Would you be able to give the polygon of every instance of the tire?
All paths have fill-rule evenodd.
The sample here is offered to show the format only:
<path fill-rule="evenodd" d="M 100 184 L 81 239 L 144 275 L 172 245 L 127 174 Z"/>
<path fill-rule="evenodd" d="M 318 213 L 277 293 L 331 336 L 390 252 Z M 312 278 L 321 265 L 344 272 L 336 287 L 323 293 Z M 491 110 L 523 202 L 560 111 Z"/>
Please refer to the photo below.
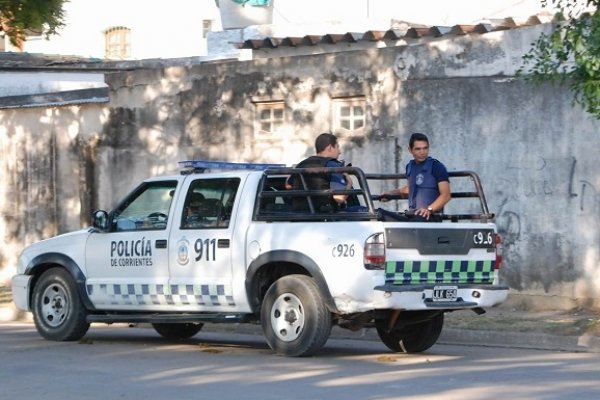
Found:
<path fill-rule="evenodd" d="M 48 340 L 61 341 L 69 341 L 78 340 L 84 336 L 89 328 L 90 324 L 86 322 L 87 312 L 79 296 L 74 280 L 68 272 L 61 268 L 52 268 L 43 273 L 34 287 L 32 305 L 33 318 L 37 330 L 41 336 Z"/>
<path fill-rule="evenodd" d="M 428 349 L 436 343 L 439 337 L 443 327 L 444 316 L 441 312 L 431 319 L 418 323 L 404 326 L 402 328 L 389 331 L 386 326 L 388 320 L 380 320 L 376 321 L 376 326 L 377 332 L 382 342 L 391 350 L 395 352 L 414 353 L 422 352 Z"/>
<path fill-rule="evenodd" d="M 290 275 L 281 278 L 273 283 L 267 292 L 263 300 L 261 310 L 261 322 L 264 335 L 269 346 L 276 352 L 285 356 L 300 357 L 312 355 L 324 346 L 330 335 L 332 324 L 331 314 L 327 308 L 316 284 L 311 277 L 303 275 Z"/>
<path fill-rule="evenodd" d="M 202 323 L 151 323 L 156 332 L 166 339 L 176 340 L 187 339 L 192 337 L 198 333 L 202 329 L 203 325 Z"/>

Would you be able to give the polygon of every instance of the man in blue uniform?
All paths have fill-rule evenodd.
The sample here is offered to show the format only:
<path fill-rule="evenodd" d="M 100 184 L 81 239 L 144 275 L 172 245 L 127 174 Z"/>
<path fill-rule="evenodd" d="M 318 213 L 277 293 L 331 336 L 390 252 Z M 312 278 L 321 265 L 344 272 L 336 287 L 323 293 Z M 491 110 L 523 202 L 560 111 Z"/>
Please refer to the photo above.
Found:
<path fill-rule="evenodd" d="M 316 155 L 307 158 L 296 165 L 296 168 L 337 167 L 341 167 L 345 164 L 337 159 L 341 154 L 341 150 L 336 136 L 330 133 L 322 133 L 315 139 L 315 147 Z M 352 186 L 352 180 L 347 174 L 341 173 L 319 173 L 317 174 L 306 174 L 305 179 L 308 189 L 313 190 L 339 190 L 350 189 Z M 325 196 L 312 196 L 312 202 L 317 212 L 328 212 L 335 211 L 345 206 L 347 195 L 334 195 L 329 197 Z M 287 187 L 297 190 L 304 190 L 302 181 L 298 175 L 292 175 L 288 180 Z M 308 210 L 309 208 L 305 196 L 292 199 L 293 210 Z"/>
<path fill-rule="evenodd" d="M 429 221 L 430 219 L 435 220 L 437 219 L 432 217 L 434 213 L 442 211 L 443 207 L 450 201 L 451 197 L 448 172 L 445 166 L 439 161 L 429 156 L 429 142 L 427 136 L 421 133 L 413 133 L 410 138 L 409 143 L 409 150 L 414 159 L 409 162 L 406 167 L 406 173 L 408 180 L 408 185 L 382 194 L 382 201 L 386 201 L 385 195 L 398 195 L 409 200 L 409 209 L 414 212 L 417 219 Z"/>

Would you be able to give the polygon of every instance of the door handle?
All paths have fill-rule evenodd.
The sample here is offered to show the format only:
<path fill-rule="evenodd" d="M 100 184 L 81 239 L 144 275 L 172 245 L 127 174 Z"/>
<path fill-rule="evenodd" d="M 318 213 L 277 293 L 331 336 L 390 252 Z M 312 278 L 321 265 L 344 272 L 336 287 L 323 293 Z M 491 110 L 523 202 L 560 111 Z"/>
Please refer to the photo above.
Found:
<path fill-rule="evenodd" d="M 167 247 L 167 240 L 164 239 L 160 240 L 161 239 L 157 240 L 156 239 L 155 246 L 158 249 L 166 249 Z"/>
<path fill-rule="evenodd" d="M 228 239 L 218 239 L 217 243 L 217 247 L 220 248 L 229 248 L 230 244 L 230 240 Z"/>

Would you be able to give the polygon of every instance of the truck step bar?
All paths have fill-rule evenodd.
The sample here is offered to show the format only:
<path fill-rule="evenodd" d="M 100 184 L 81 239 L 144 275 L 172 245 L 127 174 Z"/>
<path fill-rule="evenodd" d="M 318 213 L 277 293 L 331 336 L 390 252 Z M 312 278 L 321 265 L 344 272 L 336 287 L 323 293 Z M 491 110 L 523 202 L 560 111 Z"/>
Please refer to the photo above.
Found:
<path fill-rule="evenodd" d="M 96 322 L 103 323 L 200 323 L 204 322 L 215 323 L 243 323 L 252 321 L 251 314 L 235 314 L 213 313 L 192 314 L 186 313 L 177 314 L 151 313 L 146 314 L 142 313 L 125 314 L 117 313 L 109 313 L 107 314 L 91 314 L 86 317 L 87 322 L 92 323 Z"/>

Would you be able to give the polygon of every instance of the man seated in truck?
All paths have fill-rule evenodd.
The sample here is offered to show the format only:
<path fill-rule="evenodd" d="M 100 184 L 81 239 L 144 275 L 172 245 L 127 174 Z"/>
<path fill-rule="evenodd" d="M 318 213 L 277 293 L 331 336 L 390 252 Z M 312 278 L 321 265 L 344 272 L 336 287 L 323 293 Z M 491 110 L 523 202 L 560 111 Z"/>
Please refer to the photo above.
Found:
<path fill-rule="evenodd" d="M 304 175 L 307 188 L 303 187 L 302 178 L 298 175 L 291 175 L 286 182 L 286 188 L 297 190 L 342 190 L 352 188 L 352 181 L 349 175 L 344 173 L 320 173 L 316 174 L 308 174 Z M 296 168 L 334 167 L 344 167 L 344 162 L 337 160 L 341 154 L 341 150 L 336 136 L 330 133 L 322 133 L 315 139 L 315 147 L 316 155 L 307 158 L 296 165 Z M 338 195 L 328 196 L 312 196 L 311 199 L 316 212 L 332 212 L 345 208 L 348 195 Z M 295 211 L 310 210 L 306 196 L 300 196 L 292 199 L 292 207 Z"/>
<path fill-rule="evenodd" d="M 204 216 L 202 214 L 201 209 L 203 204 L 205 200 L 205 196 L 201 193 L 191 192 L 186 200 L 186 205 L 184 206 L 184 210 L 183 217 L 184 215 L 183 228 L 197 228 L 201 226 L 205 220 Z"/>
<path fill-rule="evenodd" d="M 399 195 L 403 198 L 408 198 L 409 202 L 409 209 L 415 214 L 415 220 L 422 221 L 439 221 L 439 217 L 433 214 L 442 211 L 443 207 L 450 201 L 451 195 L 448 172 L 443 163 L 429 156 L 429 141 L 426 135 L 421 133 L 413 133 L 410 138 L 409 143 L 409 151 L 414 158 L 406 166 L 406 174 L 408 181 L 408 185 L 381 194 L 381 201 L 387 201 L 386 196 L 393 195 Z"/>

